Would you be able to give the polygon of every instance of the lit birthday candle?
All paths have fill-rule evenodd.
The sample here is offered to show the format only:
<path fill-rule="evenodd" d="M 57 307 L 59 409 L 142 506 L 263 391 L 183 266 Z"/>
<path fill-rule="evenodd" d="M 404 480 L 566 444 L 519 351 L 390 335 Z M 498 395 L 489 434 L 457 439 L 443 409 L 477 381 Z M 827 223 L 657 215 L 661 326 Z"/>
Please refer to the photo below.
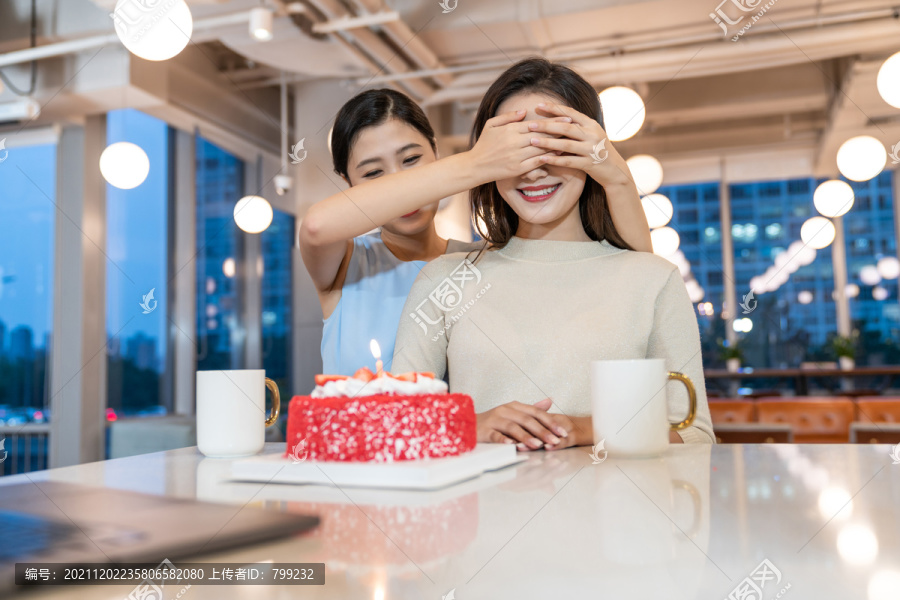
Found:
<path fill-rule="evenodd" d="M 383 369 L 383 363 L 381 359 L 381 352 L 380 347 L 376 339 L 372 339 L 370 343 L 370 349 L 373 355 L 376 360 L 376 376 L 381 378 L 384 374 Z"/>

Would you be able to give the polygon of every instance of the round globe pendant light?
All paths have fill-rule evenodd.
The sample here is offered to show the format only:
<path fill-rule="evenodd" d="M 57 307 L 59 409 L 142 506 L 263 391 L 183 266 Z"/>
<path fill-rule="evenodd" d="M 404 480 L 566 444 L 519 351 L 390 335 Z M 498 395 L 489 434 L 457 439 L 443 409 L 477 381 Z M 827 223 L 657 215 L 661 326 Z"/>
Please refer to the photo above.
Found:
<path fill-rule="evenodd" d="M 662 227 L 651 231 L 651 241 L 654 254 L 665 257 L 670 256 L 676 252 L 680 244 L 680 237 L 676 231 L 669 227 Z"/>
<path fill-rule="evenodd" d="M 816 257 L 816 250 L 806 245 L 801 241 L 797 240 L 792 243 L 784 254 L 786 254 L 789 260 L 788 265 L 795 271 L 802 266 L 806 266 L 814 261 Z"/>
<path fill-rule="evenodd" d="M 870 180 L 883 170 L 887 161 L 887 153 L 882 142 L 871 136 L 858 136 L 845 141 L 837 152 L 837 166 L 842 175 L 848 179 L 860 182 Z"/>
<path fill-rule="evenodd" d="M 853 205 L 855 197 L 852 187 L 844 181 L 838 180 L 830 180 L 824 182 L 817 187 L 814 194 L 814 205 L 818 212 L 825 217 L 833 218 L 844 215 L 850 210 Z"/>
<path fill-rule="evenodd" d="M 888 256 L 878 260 L 876 268 L 879 274 L 883 279 L 888 280 L 897 279 L 900 274 L 900 262 L 896 257 Z"/>
<path fill-rule="evenodd" d="M 117 35 L 122 43 L 131 53 L 146 60 L 159 61 L 170 59 L 180 53 L 188 44 L 192 34 L 193 22 L 191 12 L 185 0 L 169 0 L 152 3 L 129 0 L 119 0 L 112 15 Z M 155 4 L 149 8 L 147 4 Z"/>
<path fill-rule="evenodd" d="M 894 570 L 881 570 L 873 575 L 869 580 L 867 588 L 867 600 L 891 600 L 896 597 L 896 590 L 900 588 L 900 571 Z"/>
<path fill-rule="evenodd" d="M 646 114 L 644 103 L 640 96 L 632 89 L 620 86 L 614 86 L 604 90 L 598 95 L 603 112 L 604 128 L 609 139 L 614 142 L 629 139 L 639 131 L 643 124 Z"/>
<path fill-rule="evenodd" d="M 861 268 L 859 275 L 861 282 L 866 285 L 873 286 L 881 282 L 882 277 L 878 269 L 875 265 L 866 265 Z"/>
<path fill-rule="evenodd" d="M 233 278 L 236 273 L 236 262 L 234 258 L 230 257 L 223 260 L 222 270 L 224 275 L 229 278 Z"/>
<path fill-rule="evenodd" d="M 259 196 L 251 195 L 240 199 L 235 206 L 234 211 L 234 218 L 236 223 L 240 229 L 248 233 L 260 233 L 268 228 L 273 219 L 273 209 L 267 200 Z"/>
<path fill-rule="evenodd" d="M 640 195 L 646 195 L 654 193 L 662 183 L 664 175 L 661 163 L 655 157 L 648 155 L 637 155 L 630 158 L 626 161 Z"/>
<path fill-rule="evenodd" d="M 149 173 L 150 165 L 148 156 L 142 148 L 130 142 L 118 142 L 108 146 L 101 154 L 99 162 L 99 167 L 102 175 L 109 184 L 120 189 L 132 189 L 144 182 Z"/>
<path fill-rule="evenodd" d="M 689 298 L 692 303 L 700 302 L 705 297 L 705 291 L 695 279 L 692 278 L 685 282 L 685 287 L 688 293 Z"/>
<path fill-rule="evenodd" d="M 879 70 L 876 83 L 878 91 L 881 96 L 887 103 L 896 108 L 900 108 L 900 52 L 897 52 L 886 60 Z"/>
<path fill-rule="evenodd" d="M 801 238 L 805 244 L 816 249 L 821 249 L 827 247 L 833 242 L 835 235 L 835 228 L 832 222 L 828 219 L 824 217 L 812 217 L 805 222 L 801 228 Z"/>
<path fill-rule="evenodd" d="M 665 196 L 661 194 L 650 194 L 641 200 L 642 206 L 650 228 L 653 229 L 667 225 L 673 216 L 673 206 L 670 200 Z"/>

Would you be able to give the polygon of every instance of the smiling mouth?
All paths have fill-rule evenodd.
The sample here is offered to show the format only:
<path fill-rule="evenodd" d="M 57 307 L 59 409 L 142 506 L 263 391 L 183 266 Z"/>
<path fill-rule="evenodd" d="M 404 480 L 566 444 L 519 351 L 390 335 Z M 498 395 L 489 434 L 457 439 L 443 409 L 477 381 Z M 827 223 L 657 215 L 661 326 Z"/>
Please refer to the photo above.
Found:
<path fill-rule="evenodd" d="M 403 215 L 402 216 L 401 218 L 407 218 L 415 215 L 418 214 L 419 210 L 418 209 L 416 210 L 411 212 Z"/>
<path fill-rule="evenodd" d="M 556 184 L 551 186 L 532 187 L 516 189 L 517 191 L 523 199 L 529 202 L 540 202 L 545 201 L 554 195 L 559 188 L 561 184 Z"/>

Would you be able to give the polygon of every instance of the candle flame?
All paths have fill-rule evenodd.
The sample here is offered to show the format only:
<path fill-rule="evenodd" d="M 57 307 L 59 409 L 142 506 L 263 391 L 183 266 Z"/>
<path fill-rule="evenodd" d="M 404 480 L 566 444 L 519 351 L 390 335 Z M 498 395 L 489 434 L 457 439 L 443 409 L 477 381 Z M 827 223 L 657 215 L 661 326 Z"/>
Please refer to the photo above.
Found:
<path fill-rule="evenodd" d="M 376 360 L 381 359 L 381 352 L 380 347 L 376 339 L 372 339 L 370 343 L 370 348 L 371 352 Z"/>

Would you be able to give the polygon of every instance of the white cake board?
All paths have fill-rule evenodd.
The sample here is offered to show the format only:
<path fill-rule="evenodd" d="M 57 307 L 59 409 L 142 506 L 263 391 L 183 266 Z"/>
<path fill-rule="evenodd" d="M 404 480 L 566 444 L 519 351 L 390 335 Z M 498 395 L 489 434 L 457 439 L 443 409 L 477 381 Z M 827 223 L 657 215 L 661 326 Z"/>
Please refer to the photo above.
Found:
<path fill-rule="evenodd" d="M 390 463 L 305 461 L 297 463 L 282 453 L 265 455 L 234 461 L 231 470 L 231 480 L 238 481 L 290 484 L 320 484 L 344 487 L 357 487 L 430 490 L 440 488 L 478 476 L 485 472 L 498 469 L 527 459 L 518 455 L 514 444 L 483 444 L 479 443 L 473 451 L 459 456 L 425 460 L 401 461 Z"/>

